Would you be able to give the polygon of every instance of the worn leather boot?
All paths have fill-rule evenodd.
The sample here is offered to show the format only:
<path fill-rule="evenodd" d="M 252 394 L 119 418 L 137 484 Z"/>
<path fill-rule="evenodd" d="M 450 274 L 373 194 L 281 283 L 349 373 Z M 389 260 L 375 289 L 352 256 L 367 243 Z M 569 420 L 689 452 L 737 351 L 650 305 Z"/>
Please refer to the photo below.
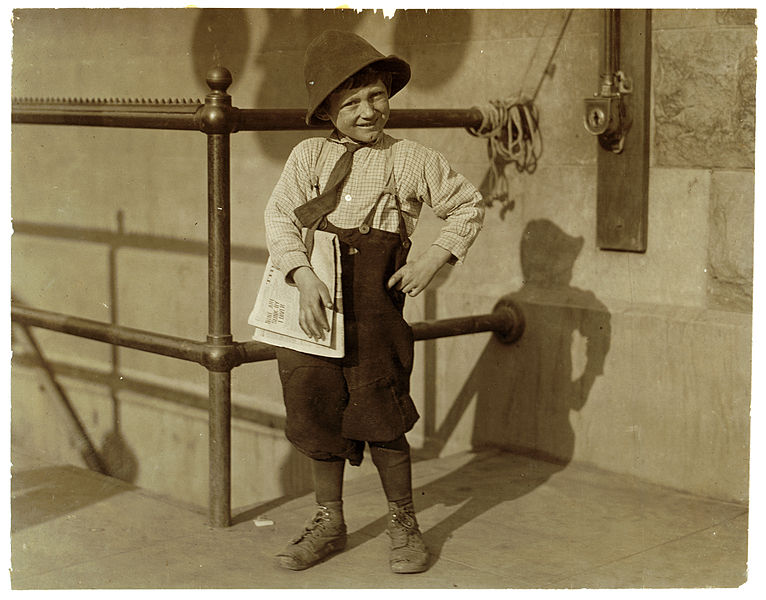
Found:
<path fill-rule="evenodd" d="M 391 542 L 390 551 L 390 565 L 393 572 L 402 574 L 423 572 L 427 569 L 429 555 L 417 523 L 413 503 L 409 502 L 401 506 L 394 502 L 389 502 L 389 519 L 387 530 Z"/>
<path fill-rule="evenodd" d="M 342 512 L 342 502 L 331 502 L 324 505 L 319 505 L 315 514 L 305 525 L 302 533 L 291 541 L 283 551 L 276 555 L 276 564 L 283 568 L 294 570 L 302 570 L 310 567 L 335 552 L 345 548 L 347 540 L 347 531 Z"/>

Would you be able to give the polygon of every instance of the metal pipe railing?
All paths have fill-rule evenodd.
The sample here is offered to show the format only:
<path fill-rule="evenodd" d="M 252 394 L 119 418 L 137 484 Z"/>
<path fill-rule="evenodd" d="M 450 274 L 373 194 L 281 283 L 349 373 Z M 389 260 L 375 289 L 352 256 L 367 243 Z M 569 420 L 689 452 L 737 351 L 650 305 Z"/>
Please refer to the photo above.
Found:
<path fill-rule="evenodd" d="M 217 70 L 208 77 L 210 91 L 203 106 L 195 114 L 200 124 L 200 129 L 207 134 L 208 166 L 208 346 L 224 359 L 235 350 L 231 332 L 230 287 L 230 134 L 234 129 L 236 112 L 232 107 L 231 97 L 226 91 L 233 80 L 227 70 Z M 229 526 L 231 511 L 231 366 L 224 360 L 218 369 L 212 364 L 207 365 L 209 376 L 209 521 L 220 526 Z"/>
<path fill-rule="evenodd" d="M 12 102 L 12 123 L 136 128 L 197 131 L 201 128 L 205 105 L 193 100 L 186 101 L 170 100 L 165 104 L 151 103 L 129 103 L 125 101 L 72 101 L 66 104 L 57 104 L 51 101 L 23 99 Z M 482 123 L 482 113 L 478 108 L 465 109 L 392 109 L 387 128 L 479 128 Z M 232 107 L 229 118 L 232 122 L 232 132 L 249 131 L 322 130 L 328 126 L 308 126 L 304 121 L 305 109 L 238 109 Z"/>
<path fill-rule="evenodd" d="M 425 128 L 480 127 L 482 123 L 482 114 L 479 109 L 392 109 L 386 128 Z M 238 131 L 299 130 L 328 128 L 327 126 L 319 127 L 305 125 L 305 109 L 239 109 Z"/>
<path fill-rule="evenodd" d="M 185 130 L 198 130 L 208 135 L 208 334 L 206 343 L 75 317 L 13 304 L 11 310 L 12 320 L 25 326 L 39 327 L 126 347 L 199 363 L 209 370 L 209 518 L 211 525 L 222 528 L 231 524 L 231 370 L 240 364 L 273 359 L 276 353 L 272 347 L 256 342 L 234 343 L 231 332 L 230 281 L 230 133 L 249 130 L 305 130 L 304 111 L 297 109 L 240 109 L 233 107 L 227 90 L 233 81 L 227 69 L 217 67 L 208 72 L 207 81 L 210 91 L 202 104 L 198 101 L 49 100 L 31 99 L 13 100 L 11 123 L 22 123 Z M 505 343 L 512 343 L 523 333 L 524 319 L 518 307 L 509 300 L 501 300 L 490 314 L 416 323 L 412 327 L 415 339 L 419 340 L 492 331 Z M 472 109 L 392 110 L 388 128 L 448 127 L 478 128 L 482 121 L 481 111 Z"/>
<path fill-rule="evenodd" d="M 118 100 L 81 100 L 73 99 L 58 101 L 47 99 L 13 99 L 11 123 L 139 128 L 200 131 L 199 123 L 196 115 L 203 105 L 197 100 L 138 101 Z"/>
<path fill-rule="evenodd" d="M 206 343 L 112 324 L 33 308 L 13 303 L 11 307 L 11 320 L 21 325 L 42 328 L 124 347 L 198 363 L 204 366 L 207 361 Z"/>
<path fill-rule="evenodd" d="M 182 360 L 197 363 L 211 370 L 227 370 L 245 364 L 276 359 L 273 346 L 254 341 L 225 343 L 207 342 L 161 334 L 157 333 L 25 306 L 14 302 L 11 306 L 11 321 L 26 327 L 36 327 Z M 504 342 L 510 343 L 517 340 L 523 332 L 524 320 L 520 307 L 510 300 L 503 299 L 495 307 L 492 313 L 463 317 L 417 322 L 411 324 L 414 340 L 419 341 L 487 332 L 491 332 Z"/>
<path fill-rule="evenodd" d="M 525 326 L 523 314 L 518 304 L 508 298 L 502 298 L 495 306 L 492 313 L 415 323 L 411 325 L 413 332 L 414 339 L 418 341 L 485 332 L 490 331 L 495 333 L 498 339 L 504 343 L 513 343 L 519 339 L 523 333 Z"/>

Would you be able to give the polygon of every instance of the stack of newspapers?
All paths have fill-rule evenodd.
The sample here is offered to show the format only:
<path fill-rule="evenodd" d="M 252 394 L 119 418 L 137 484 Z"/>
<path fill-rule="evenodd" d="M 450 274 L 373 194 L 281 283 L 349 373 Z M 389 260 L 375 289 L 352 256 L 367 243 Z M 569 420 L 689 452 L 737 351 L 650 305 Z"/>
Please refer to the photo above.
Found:
<path fill-rule="evenodd" d="M 269 257 L 254 307 L 247 322 L 256 328 L 252 339 L 271 345 L 288 348 L 310 354 L 331 357 L 344 357 L 344 325 L 343 321 L 340 246 L 336 235 L 318 229 L 314 234 L 314 242 L 311 258 L 312 268 L 321 281 L 325 284 L 334 300 L 332 308 L 325 308 L 330 330 L 321 340 L 312 339 L 304 333 L 299 324 L 299 290 L 295 285 L 286 282 L 284 273 L 275 268 Z"/>

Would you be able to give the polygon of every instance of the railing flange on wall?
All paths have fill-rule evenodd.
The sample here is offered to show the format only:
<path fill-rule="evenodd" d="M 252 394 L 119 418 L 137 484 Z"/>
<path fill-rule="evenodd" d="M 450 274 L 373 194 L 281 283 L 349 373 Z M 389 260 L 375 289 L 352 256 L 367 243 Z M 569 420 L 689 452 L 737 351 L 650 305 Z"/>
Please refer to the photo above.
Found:
<path fill-rule="evenodd" d="M 507 315 L 510 326 L 505 330 L 493 332 L 495 336 L 502 344 L 512 344 L 519 340 L 523 334 L 525 329 L 525 321 L 523 312 L 518 304 L 507 296 L 499 300 L 493 309 L 493 313 Z"/>

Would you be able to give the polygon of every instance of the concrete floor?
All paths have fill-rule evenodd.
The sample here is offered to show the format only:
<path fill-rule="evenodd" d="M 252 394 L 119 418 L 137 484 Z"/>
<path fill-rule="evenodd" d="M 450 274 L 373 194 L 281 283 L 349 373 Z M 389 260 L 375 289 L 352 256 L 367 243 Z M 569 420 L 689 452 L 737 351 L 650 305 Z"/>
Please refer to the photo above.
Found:
<path fill-rule="evenodd" d="M 289 572 L 274 567 L 271 558 L 299 529 L 312 510 L 312 495 L 278 500 L 237 511 L 232 528 L 216 529 L 206 526 L 205 509 L 192 509 L 120 481 L 74 467 L 50 464 L 14 449 L 12 477 L 11 588 L 33 589 L 324 588 L 647 588 L 738 587 L 747 580 L 748 506 L 701 498 L 573 464 L 565 468 L 505 453 L 463 454 L 415 463 L 416 506 L 424 535 L 434 555 L 429 571 L 416 575 L 396 575 L 388 571 L 384 515 L 385 504 L 375 475 L 346 482 L 345 507 L 350 536 L 347 550 L 304 572 Z M 257 527 L 253 520 L 264 514 L 274 525 Z"/>

